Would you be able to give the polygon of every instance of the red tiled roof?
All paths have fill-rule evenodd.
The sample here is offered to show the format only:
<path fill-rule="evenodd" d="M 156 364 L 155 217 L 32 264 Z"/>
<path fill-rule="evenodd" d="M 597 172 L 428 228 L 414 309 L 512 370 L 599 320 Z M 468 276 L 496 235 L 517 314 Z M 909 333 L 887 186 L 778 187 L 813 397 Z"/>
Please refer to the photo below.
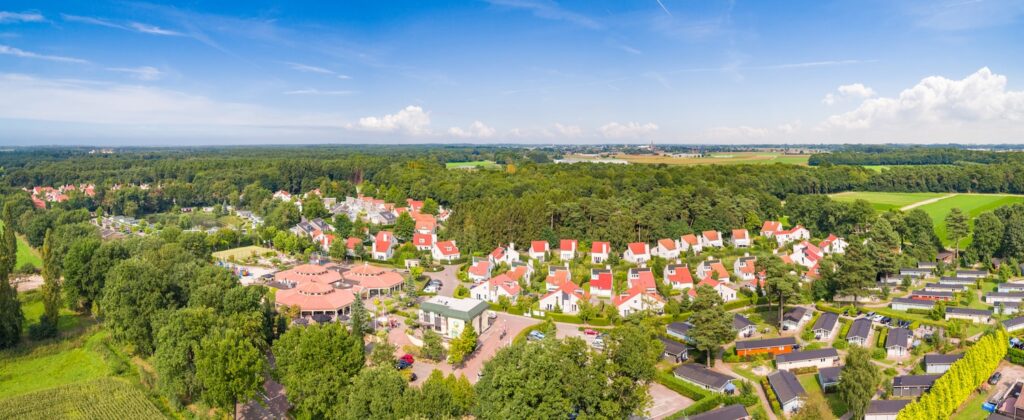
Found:
<path fill-rule="evenodd" d="M 505 254 L 505 248 L 500 246 L 498 247 L 497 247 L 490 253 L 490 257 L 496 259 L 503 259 Z"/>
<path fill-rule="evenodd" d="M 545 241 L 531 241 L 531 252 L 537 253 L 546 252 L 548 249 L 548 243 Z"/>
<path fill-rule="evenodd" d="M 488 280 L 488 285 L 491 287 L 499 287 L 503 289 L 511 295 L 518 295 L 521 289 L 518 281 L 506 274 L 501 274 Z"/>
<path fill-rule="evenodd" d="M 388 231 L 380 231 L 375 235 L 374 246 L 375 252 L 385 252 L 389 249 L 393 239 L 393 235 Z"/>
<path fill-rule="evenodd" d="M 598 278 L 590 281 L 591 290 L 612 290 L 614 281 L 612 273 L 608 272 L 603 272 L 598 275 Z"/>
<path fill-rule="evenodd" d="M 345 273 L 345 278 L 348 280 L 358 284 L 365 289 L 389 289 L 397 286 L 403 283 L 403 277 L 395 271 L 363 263 L 363 265 L 354 267 Z"/>
<path fill-rule="evenodd" d="M 362 244 L 362 239 L 355 237 L 349 237 L 346 241 L 346 247 L 351 250 L 355 248 L 357 246 Z"/>
<path fill-rule="evenodd" d="M 710 287 L 715 288 L 721 284 L 721 283 L 715 280 L 714 280 L 710 276 L 706 277 L 700 282 L 688 291 L 688 294 L 692 297 L 696 297 L 697 293 L 697 288 L 701 286 L 705 286 L 705 285 Z"/>
<path fill-rule="evenodd" d="M 578 244 L 577 240 L 573 239 L 561 239 L 560 242 L 560 248 L 559 246 L 560 251 L 574 251 L 578 248 Z"/>
<path fill-rule="evenodd" d="M 591 253 L 596 254 L 606 254 L 610 252 L 610 242 L 593 242 L 592 244 Z"/>
<path fill-rule="evenodd" d="M 553 274 L 549 275 L 546 280 L 547 283 L 555 286 L 559 286 L 564 283 L 569 282 L 569 272 L 565 270 L 556 270 Z"/>
<path fill-rule="evenodd" d="M 702 236 L 708 240 L 712 241 L 716 241 L 720 239 L 720 236 L 718 231 L 710 230 L 702 232 Z"/>
<path fill-rule="evenodd" d="M 670 283 L 683 284 L 692 284 L 693 282 L 692 276 L 687 265 L 680 265 L 675 267 L 675 271 L 674 274 L 668 273 L 668 268 L 666 267 L 667 278 Z"/>
<path fill-rule="evenodd" d="M 806 230 L 805 229 L 802 225 L 797 225 L 787 230 L 782 230 L 777 233 L 783 235 L 788 235 L 792 234 L 797 231 L 802 229 Z"/>
<path fill-rule="evenodd" d="M 676 244 L 674 240 L 665 238 L 666 239 L 659 239 L 658 243 L 661 247 L 662 248 L 668 250 L 675 250 L 676 248 Z"/>
<path fill-rule="evenodd" d="M 740 239 L 747 239 L 748 237 L 748 231 L 745 229 L 733 229 L 732 232 L 732 238 L 733 240 Z"/>
<path fill-rule="evenodd" d="M 325 267 L 313 264 L 303 264 L 274 274 L 275 280 L 283 282 L 301 283 L 314 282 L 324 284 L 328 284 L 342 280 L 341 274 L 336 271 L 327 269 Z"/>
<path fill-rule="evenodd" d="M 648 253 L 648 247 L 646 243 L 639 242 L 636 242 L 628 244 L 628 248 L 633 255 L 644 255 Z"/>
<path fill-rule="evenodd" d="M 698 238 L 693 234 L 688 234 L 681 237 L 681 240 L 687 243 L 692 246 L 698 244 Z"/>
<path fill-rule="evenodd" d="M 459 250 L 456 245 L 454 241 L 448 240 L 450 241 L 442 241 L 436 243 L 435 247 L 438 248 L 443 255 L 448 256 L 459 254 Z"/>
<path fill-rule="evenodd" d="M 524 277 L 528 271 L 528 268 L 525 266 L 517 266 L 509 270 L 506 274 L 510 277 L 516 280 Z"/>
<path fill-rule="evenodd" d="M 413 244 L 418 247 L 425 246 L 432 246 L 434 241 L 434 237 L 432 234 L 414 233 L 412 240 Z"/>
<path fill-rule="evenodd" d="M 481 260 L 475 264 L 470 267 L 467 271 L 471 274 L 477 276 L 484 276 L 488 274 L 490 266 L 490 262 L 486 260 Z"/>
<path fill-rule="evenodd" d="M 574 283 L 570 281 L 562 282 L 557 289 L 547 293 L 540 298 L 543 299 L 557 293 L 563 292 L 570 295 L 574 295 L 581 299 L 589 299 L 589 296 L 584 290 Z"/>
<path fill-rule="evenodd" d="M 655 289 L 656 287 L 656 283 L 653 274 L 650 270 L 643 270 L 638 272 L 638 277 L 630 282 L 633 288 L 639 288 L 644 290 Z"/>
<path fill-rule="evenodd" d="M 755 271 L 755 260 L 751 259 L 752 260 L 748 260 L 740 267 L 740 271 L 743 273 L 753 274 Z"/>
<path fill-rule="evenodd" d="M 776 232 L 781 230 L 782 225 L 780 221 L 775 221 L 765 220 L 760 231 L 765 232 Z"/>

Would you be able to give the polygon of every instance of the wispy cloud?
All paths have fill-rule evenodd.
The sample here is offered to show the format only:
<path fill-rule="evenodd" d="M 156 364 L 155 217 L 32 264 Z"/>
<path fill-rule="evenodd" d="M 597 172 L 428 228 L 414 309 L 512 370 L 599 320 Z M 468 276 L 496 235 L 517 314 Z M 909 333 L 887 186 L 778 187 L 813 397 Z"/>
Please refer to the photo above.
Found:
<path fill-rule="evenodd" d="M 88 24 L 93 25 L 128 30 L 130 29 L 126 26 L 120 25 L 105 19 L 85 16 L 81 16 L 65 14 L 61 14 L 61 17 L 64 21 Z"/>
<path fill-rule="evenodd" d="M 285 62 L 291 69 L 302 72 L 313 73 L 336 76 L 338 79 L 345 80 L 351 79 L 351 77 L 347 75 L 338 73 L 332 70 L 322 67 L 293 62 Z"/>
<path fill-rule="evenodd" d="M 106 27 L 147 34 L 165 36 L 187 36 L 184 33 L 172 30 L 161 28 L 157 26 L 138 22 L 128 22 L 124 24 L 101 18 L 85 16 L 81 16 L 65 14 L 61 14 L 62 19 L 69 22 L 74 22 Z"/>
<path fill-rule="evenodd" d="M 489 4 L 506 8 L 522 10 L 528 11 L 538 18 L 563 21 L 587 28 L 592 29 L 601 29 L 603 25 L 591 18 L 581 14 L 567 10 L 563 8 L 553 1 L 537 0 L 486 0 Z"/>
<path fill-rule="evenodd" d="M 347 90 L 322 90 L 310 88 L 308 89 L 303 89 L 287 91 L 283 92 L 283 94 L 288 95 L 309 95 L 332 96 L 343 96 L 350 95 L 356 92 Z"/>
<path fill-rule="evenodd" d="M 131 28 L 139 32 L 148 34 L 168 36 L 183 36 L 184 34 L 180 32 L 165 29 L 152 25 L 145 24 L 137 22 L 131 22 L 129 25 Z"/>
<path fill-rule="evenodd" d="M 671 13 L 666 7 L 661 0 L 656 0 L 657 3 L 664 12 L 670 17 L 672 17 L 672 15 Z"/>
<path fill-rule="evenodd" d="M 14 12 L 0 11 L 0 23 L 11 23 L 34 22 L 41 22 L 45 21 L 45 17 L 41 14 L 37 12 Z"/>
<path fill-rule="evenodd" d="M 148 66 L 139 66 L 141 67 L 125 68 L 111 67 L 106 70 L 117 72 L 125 73 L 136 79 L 146 81 L 151 81 L 158 80 L 164 76 L 164 73 L 160 70 L 154 67 Z"/>
<path fill-rule="evenodd" d="M 58 62 L 82 64 L 88 64 L 89 61 L 82 59 L 70 57 L 62 56 L 41 54 L 23 50 L 9 46 L 0 44 L 0 54 L 9 55 L 18 57 L 51 61 Z"/>

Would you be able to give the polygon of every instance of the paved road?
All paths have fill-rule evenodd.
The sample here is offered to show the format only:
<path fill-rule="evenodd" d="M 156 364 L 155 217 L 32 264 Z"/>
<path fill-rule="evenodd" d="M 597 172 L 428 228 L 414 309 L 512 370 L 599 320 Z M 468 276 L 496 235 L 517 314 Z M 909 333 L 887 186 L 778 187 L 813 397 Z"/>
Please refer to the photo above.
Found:
<path fill-rule="evenodd" d="M 459 265 L 446 265 L 442 271 L 438 272 L 424 272 L 425 275 L 432 279 L 437 279 L 442 281 L 442 287 L 438 295 L 444 296 L 453 297 L 456 289 L 460 282 L 457 277 Z"/>
<path fill-rule="evenodd" d="M 691 405 L 694 401 L 673 391 L 658 383 L 652 382 L 649 387 L 648 392 L 652 399 L 653 403 L 649 411 L 649 415 L 655 419 L 663 419 Z"/>

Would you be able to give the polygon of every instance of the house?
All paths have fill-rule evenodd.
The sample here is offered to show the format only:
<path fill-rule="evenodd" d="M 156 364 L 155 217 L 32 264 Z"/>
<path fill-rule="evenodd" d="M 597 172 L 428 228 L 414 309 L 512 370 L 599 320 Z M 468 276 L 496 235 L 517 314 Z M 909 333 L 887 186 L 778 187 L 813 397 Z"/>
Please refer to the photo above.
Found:
<path fill-rule="evenodd" d="M 566 268 L 554 266 L 556 267 L 549 267 L 549 273 L 545 282 L 547 291 L 552 291 L 557 289 L 564 283 L 571 282 L 571 272 Z"/>
<path fill-rule="evenodd" d="M 918 397 L 928 391 L 934 383 L 941 375 L 933 374 L 926 374 L 924 375 L 907 375 L 897 376 L 893 378 L 892 395 L 896 397 Z"/>
<path fill-rule="evenodd" d="M 436 235 L 430 234 L 414 233 L 411 241 L 417 250 L 422 251 L 429 251 L 433 249 L 433 246 L 436 240 Z"/>
<path fill-rule="evenodd" d="M 843 254 L 848 246 L 848 242 L 844 239 L 833 234 L 830 234 L 827 238 L 818 244 L 818 247 L 826 254 Z"/>
<path fill-rule="evenodd" d="M 902 311 L 907 311 L 911 309 L 928 310 L 934 309 L 934 301 L 905 298 L 893 298 L 890 304 L 891 309 Z"/>
<path fill-rule="evenodd" d="M 273 194 L 272 199 L 278 199 L 287 202 L 291 202 L 292 198 L 292 195 L 288 192 L 283 190 L 279 190 Z"/>
<path fill-rule="evenodd" d="M 801 408 L 803 404 L 802 398 L 805 394 L 805 390 L 799 382 L 795 375 L 787 370 L 778 370 L 767 376 L 767 381 L 775 394 L 780 406 L 785 413 L 791 413 L 795 412 Z"/>
<path fill-rule="evenodd" d="M 741 357 L 748 356 L 752 356 L 760 354 L 769 354 L 778 355 L 792 352 L 797 343 L 795 337 L 782 337 L 778 338 L 742 341 L 737 341 L 735 345 L 737 355 Z"/>
<path fill-rule="evenodd" d="M 688 350 L 686 345 L 677 341 L 662 337 L 658 339 L 663 343 L 664 349 L 662 357 L 672 363 L 680 363 L 688 359 Z"/>
<path fill-rule="evenodd" d="M 738 337 L 745 338 L 751 337 L 756 331 L 756 324 L 755 324 L 747 318 L 740 314 L 736 313 L 733 317 L 732 324 L 733 328 L 737 331 Z"/>
<path fill-rule="evenodd" d="M 794 307 L 784 313 L 783 318 L 782 326 L 784 330 L 795 330 L 813 317 L 811 313 L 806 307 Z"/>
<path fill-rule="evenodd" d="M 817 266 L 823 255 L 820 249 L 815 245 L 805 240 L 793 246 L 793 252 L 789 256 L 790 262 L 809 268 Z"/>
<path fill-rule="evenodd" d="M 1024 301 L 1024 292 L 990 292 L 984 296 L 984 301 L 991 304 L 1002 303 L 1019 303 Z"/>
<path fill-rule="evenodd" d="M 926 269 L 909 267 L 905 267 L 900 269 L 899 275 L 902 277 L 910 277 L 915 279 L 930 278 L 934 277 L 934 272 L 930 269 Z"/>
<path fill-rule="evenodd" d="M 614 283 L 613 275 L 611 269 L 593 269 L 591 274 L 590 289 L 591 294 L 601 297 L 611 297 L 613 293 Z"/>
<path fill-rule="evenodd" d="M 591 259 L 593 264 L 600 264 L 605 263 L 608 259 L 610 255 L 610 242 L 593 242 L 591 246 Z"/>
<path fill-rule="evenodd" d="M 690 271 L 687 265 L 683 264 L 670 264 L 665 267 L 664 274 L 664 281 L 674 289 L 679 290 L 684 290 L 692 288 L 694 284 Z"/>
<path fill-rule="evenodd" d="M 927 283 L 924 288 L 925 291 L 932 292 L 943 292 L 958 293 L 967 291 L 967 286 L 954 284 Z M 1024 289 L 1020 290 L 1024 292 Z"/>
<path fill-rule="evenodd" d="M 780 247 L 789 242 L 800 241 L 805 241 L 810 239 L 810 231 L 800 225 L 797 225 L 790 229 L 786 230 L 781 230 L 775 233 L 774 236 L 777 242 Z"/>
<path fill-rule="evenodd" d="M 938 267 L 938 262 L 933 262 L 919 261 L 917 264 L 917 268 L 931 270 L 935 271 Z"/>
<path fill-rule="evenodd" d="M 570 261 L 575 259 L 578 248 L 578 241 L 574 239 L 561 239 L 560 242 L 559 253 L 559 257 L 561 261 Z"/>
<path fill-rule="evenodd" d="M 478 334 L 483 332 L 490 327 L 490 321 L 485 314 L 489 307 L 488 303 L 482 300 L 470 298 L 459 299 L 442 296 L 433 296 L 420 303 L 420 312 L 418 320 L 423 327 L 431 329 L 438 333 L 443 337 L 451 339 L 459 336 L 467 324 L 472 325 Z"/>
<path fill-rule="evenodd" d="M 885 343 L 888 357 L 901 357 L 908 354 L 911 346 L 911 334 L 909 330 L 905 328 L 891 328 L 888 332 Z"/>
<path fill-rule="evenodd" d="M 976 284 L 976 279 L 957 277 L 940 277 L 939 284 L 947 284 L 968 286 Z"/>
<path fill-rule="evenodd" d="M 350 237 L 346 239 L 346 255 L 353 257 L 358 256 L 360 250 L 363 246 L 363 240 L 359 238 L 355 237 Z"/>
<path fill-rule="evenodd" d="M 666 238 L 658 240 L 657 244 L 652 251 L 652 255 L 671 260 L 679 258 L 681 249 L 680 250 L 680 245 L 677 241 Z"/>
<path fill-rule="evenodd" d="M 650 246 L 645 243 L 636 242 L 628 244 L 627 248 L 623 255 L 623 259 L 634 264 L 642 264 L 647 262 L 651 259 Z"/>
<path fill-rule="evenodd" d="M 983 270 L 956 270 L 956 277 L 976 279 L 983 278 L 987 277 L 989 273 Z"/>
<path fill-rule="evenodd" d="M 1012 332 L 1024 329 L 1024 317 L 1018 317 L 1002 321 L 1002 323 L 1007 332 Z"/>
<path fill-rule="evenodd" d="M 282 286 L 276 292 L 275 304 L 281 307 L 299 307 L 300 316 L 325 316 L 333 319 L 349 313 L 350 309 L 356 298 L 351 289 L 340 288 L 334 287 L 343 280 L 339 272 L 320 265 L 310 264 L 304 264 L 274 274 L 274 284 Z"/>
<path fill-rule="evenodd" d="M 734 268 L 733 273 L 742 281 L 753 281 L 756 277 L 756 257 L 745 254 L 744 256 L 737 259 L 734 263 Z"/>
<path fill-rule="evenodd" d="M 1005 293 L 1012 292 L 1024 292 L 1024 283 L 1020 282 L 1008 282 L 1006 283 L 999 283 L 996 287 L 996 291 Z"/>
<path fill-rule="evenodd" d="M 474 257 L 473 263 L 467 270 L 467 276 L 473 283 L 485 281 L 491 277 L 492 264 L 489 259 L 478 259 Z"/>
<path fill-rule="evenodd" d="M 520 260 L 520 255 L 518 251 L 516 251 L 514 243 L 510 243 L 508 247 L 497 246 L 488 256 L 492 263 L 496 265 L 504 263 L 509 265 Z"/>
<path fill-rule="evenodd" d="M 941 354 L 926 354 L 923 359 L 926 373 L 931 374 L 942 374 L 949 370 L 949 369 L 954 362 L 963 358 L 964 354 L 960 353 L 961 354 L 953 354 L 949 355 Z"/>
<path fill-rule="evenodd" d="M 545 261 L 548 253 L 550 249 L 550 244 L 546 241 L 532 241 L 531 246 L 528 252 L 529 258 L 540 261 Z"/>
<path fill-rule="evenodd" d="M 709 231 L 705 231 L 701 233 L 700 242 L 702 247 L 713 247 L 720 248 L 724 246 L 720 231 L 710 230 Z"/>
<path fill-rule="evenodd" d="M 1021 302 L 1001 302 L 993 305 L 993 309 L 994 313 L 1002 315 L 1008 315 L 1017 314 L 1020 310 Z"/>
<path fill-rule="evenodd" d="M 838 328 L 839 315 L 831 312 L 822 312 L 812 327 L 812 331 L 815 335 L 815 340 L 830 341 L 836 333 Z"/>
<path fill-rule="evenodd" d="M 763 224 L 760 233 L 761 236 L 769 238 L 773 237 L 776 233 L 782 230 L 782 224 L 778 221 L 773 221 L 767 220 L 763 222 Z"/>
<path fill-rule="evenodd" d="M 751 246 L 751 241 L 749 233 L 746 229 L 733 229 L 731 235 L 731 239 L 733 247 L 740 248 L 746 248 Z"/>
<path fill-rule="evenodd" d="M 864 420 L 896 420 L 898 413 L 908 404 L 914 400 L 903 399 L 901 400 L 871 400 L 865 412 Z"/>
<path fill-rule="evenodd" d="M 435 242 L 435 243 L 432 249 L 432 257 L 436 260 L 450 263 L 453 261 L 461 258 L 461 254 L 454 240 L 445 241 Z"/>
<path fill-rule="evenodd" d="M 954 297 L 954 294 L 950 292 L 942 292 L 922 290 L 913 291 L 910 295 L 910 299 L 920 300 L 943 301 L 952 301 Z"/>
<path fill-rule="evenodd" d="M 506 273 L 513 279 L 518 281 L 522 281 L 528 283 L 531 281 L 533 270 L 534 272 L 532 265 L 526 263 L 520 262 L 514 262 L 510 270 Z"/>
<path fill-rule="evenodd" d="M 585 301 L 589 300 L 589 295 L 580 287 L 571 281 L 564 281 L 554 290 L 550 291 L 541 297 L 538 302 L 541 309 L 545 311 L 556 311 L 560 310 L 563 313 L 574 314 L 579 311 L 581 301 Z"/>
<path fill-rule="evenodd" d="M 511 302 L 515 302 L 521 291 L 520 283 L 506 274 L 501 274 L 492 278 L 485 282 L 481 282 L 470 289 L 470 293 L 473 298 L 493 303 L 497 303 L 502 295 L 508 298 Z"/>
<path fill-rule="evenodd" d="M 683 341 L 689 341 L 688 335 L 688 331 L 694 326 L 688 322 L 675 322 L 669 323 L 666 327 L 666 334 L 673 337 Z"/>
<path fill-rule="evenodd" d="M 823 390 L 828 391 L 837 387 L 841 377 L 842 366 L 833 366 L 831 367 L 823 367 L 818 369 L 818 373 L 817 375 L 819 383 Z"/>
<path fill-rule="evenodd" d="M 693 364 L 691 363 L 678 366 L 673 371 L 675 377 L 704 389 L 714 392 L 723 393 L 728 392 L 734 389 L 732 382 L 735 378 L 709 369 L 699 364 Z"/>
<path fill-rule="evenodd" d="M 696 235 L 692 234 L 688 234 L 682 236 L 679 241 L 682 251 L 691 251 L 695 254 L 698 254 L 702 251 L 703 247 L 700 241 Z"/>
<path fill-rule="evenodd" d="M 625 292 L 612 298 L 612 302 L 617 308 L 621 316 L 625 317 L 633 313 L 648 311 L 653 311 L 659 313 L 663 312 L 664 306 L 664 299 L 657 293 L 655 281 L 652 272 L 648 269 L 630 269 L 628 277 L 629 285 L 629 289 Z"/>
<path fill-rule="evenodd" d="M 720 281 L 729 281 L 729 273 L 721 261 L 715 259 L 709 258 L 697 266 L 696 273 L 698 278 L 713 278 Z"/>
<path fill-rule="evenodd" d="M 992 320 L 992 310 L 986 310 L 957 307 L 948 307 L 945 311 L 945 320 L 958 319 L 964 319 L 975 323 L 984 324 L 990 323 Z"/>
<path fill-rule="evenodd" d="M 742 404 L 733 404 L 727 406 L 695 415 L 689 416 L 689 420 L 748 420 L 753 419 Z"/>
<path fill-rule="evenodd" d="M 775 356 L 776 367 L 781 370 L 788 370 L 812 367 L 820 368 L 838 366 L 840 362 L 840 358 L 836 349 L 832 348 L 825 348 L 823 349 L 799 351 L 783 354 Z"/>
<path fill-rule="evenodd" d="M 374 236 L 373 243 L 373 250 L 371 258 L 378 260 L 388 260 L 392 258 L 393 254 L 393 250 L 396 245 L 396 241 L 393 235 L 390 231 L 380 231 Z"/>
<path fill-rule="evenodd" d="M 724 302 L 730 302 L 737 299 L 737 290 L 730 285 L 724 282 L 715 280 L 710 277 L 705 277 L 702 281 L 692 288 L 687 292 L 691 299 L 696 298 L 697 296 L 697 289 L 701 286 L 709 286 L 717 292 Z"/>
<path fill-rule="evenodd" d="M 853 320 L 845 338 L 849 344 L 855 344 L 863 347 L 867 346 L 872 330 L 872 322 L 867 316 Z"/>

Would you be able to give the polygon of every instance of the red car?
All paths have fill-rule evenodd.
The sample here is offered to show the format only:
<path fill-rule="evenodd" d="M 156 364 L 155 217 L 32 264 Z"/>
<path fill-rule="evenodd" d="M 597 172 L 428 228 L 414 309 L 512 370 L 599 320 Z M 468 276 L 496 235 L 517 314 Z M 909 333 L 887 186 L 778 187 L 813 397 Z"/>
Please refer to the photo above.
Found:
<path fill-rule="evenodd" d="M 584 332 L 587 335 L 597 335 L 597 331 L 587 328 L 589 329 L 585 329 Z"/>
<path fill-rule="evenodd" d="M 401 360 L 411 365 L 412 364 L 414 363 L 414 357 L 410 354 L 405 354 L 398 360 Z"/>

